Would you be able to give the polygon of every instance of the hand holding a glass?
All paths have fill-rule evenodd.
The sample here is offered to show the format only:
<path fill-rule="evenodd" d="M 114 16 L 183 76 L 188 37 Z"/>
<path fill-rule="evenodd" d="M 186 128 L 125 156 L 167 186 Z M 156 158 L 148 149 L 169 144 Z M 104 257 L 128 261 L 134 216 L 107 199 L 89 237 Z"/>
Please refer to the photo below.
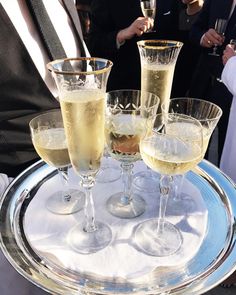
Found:
<path fill-rule="evenodd" d="M 224 65 L 225 65 L 230 58 L 234 56 L 236 56 L 236 40 L 232 39 L 230 42 L 230 44 L 228 44 L 223 52 L 222 60 Z"/>
<path fill-rule="evenodd" d="M 201 46 L 208 48 L 212 48 L 215 44 L 220 45 L 222 45 L 224 41 L 224 40 L 223 36 L 222 36 L 215 31 L 215 29 L 211 28 L 202 36 L 201 42 Z"/>
<path fill-rule="evenodd" d="M 209 55 L 215 56 L 219 56 L 219 54 L 217 52 L 217 48 L 223 44 L 224 40 L 225 40 L 224 35 L 227 25 L 228 20 L 219 18 L 220 19 L 216 19 L 215 25 L 214 29 L 212 28 L 209 29 L 203 36 L 201 40 L 201 45 L 204 47 L 211 48 L 213 45 L 213 50 Z"/>
<path fill-rule="evenodd" d="M 154 30 L 152 29 L 154 25 L 154 21 L 156 13 L 156 0 L 140 0 L 140 4 L 142 12 L 144 16 L 144 17 L 149 18 L 152 20 L 152 27 L 147 30 L 146 32 L 154 32 Z"/>
<path fill-rule="evenodd" d="M 144 33 L 146 32 L 153 27 L 153 21 L 151 18 L 147 17 L 139 17 L 131 23 L 128 27 L 123 29 L 119 31 L 116 38 L 117 38 L 117 42 L 120 44 L 122 44 L 127 40 L 131 39 L 136 36 L 140 36 Z"/>

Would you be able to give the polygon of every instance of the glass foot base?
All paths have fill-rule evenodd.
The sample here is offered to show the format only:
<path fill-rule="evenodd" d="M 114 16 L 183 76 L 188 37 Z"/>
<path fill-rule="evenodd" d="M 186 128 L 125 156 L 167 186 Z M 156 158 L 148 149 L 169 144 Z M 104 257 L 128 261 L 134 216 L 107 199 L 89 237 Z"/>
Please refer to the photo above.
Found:
<path fill-rule="evenodd" d="M 220 56 L 220 54 L 216 53 L 212 52 L 214 53 L 208 53 L 208 55 L 213 56 Z"/>
<path fill-rule="evenodd" d="M 151 219 L 139 224 L 135 232 L 135 242 L 138 248 L 145 253 L 149 255 L 155 256 L 162 257 L 168 256 L 174 254 L 181 246 L 183 241 L 182 236 L 179 230 L 172 224 L 166 221 L 164 221 L 163 225 L 163 229 L 159 234 L 158 230 L 158 219 Z"/>
<path fill-rule="evenodd" d="M 108 183 L 113 182 L 117 180 L 121 177 L 121 172 L 122 172 L 120 168 L 118 167 L 113 167 L 107 166 L 109 167 L 100 168 L 100 169 L 96 177 L 96 181 L 100 183 Z"/>
<path fill-rule="evenodd" d="M 100 222 L 96 222 L 96 224 L 97 230 L 96 230 L 92 232 L 85 232 L 83 228 L 83 224 L 79 224 L 74 227 L 69 233 L 68 238 L 68 242 L 71 247 L 77 252 L 81 253 L 82 254 L 89 254 L 94 253 L 108 246 L 111 241 L 112 237 L 112 232 L 110 228 L 110 227 L 105 224 Z"/>
<path fill-rule="evenodd" d="M 135 174 L 132 183 L 132 185 L 139 189 L 141 191 L 152 193 L 160 192 L 159 191 L 159 175 L 147 170 L 148 171 L 145 171 L 139 172 Z"/>
<path fill-rule="evenodd" d="M 69 189 L 66 196 L 63 199 L 61 191 L 55 193 L 49 197 L 46 201 L 46 208 L 51 212 L 55 214 L 66 215 L 72 214 L 77 212 L 81 210 L 84 206 L 85 198 L 85 194 L 82 192 L 77 190 L 71 189 Z"/>
<path fill-rule="evenodd" d="M 132 201 L 126 204 L 121 201 L 123 196 L 123 192 L 121 192 L 111 196 L 107 201 L 106 205 L 109 212 L 113 215 L 120 218 L 134 218 L 144 213 L 146 207 L 146 203 L 142 197 L 136 194 L 132 194 Z"/>

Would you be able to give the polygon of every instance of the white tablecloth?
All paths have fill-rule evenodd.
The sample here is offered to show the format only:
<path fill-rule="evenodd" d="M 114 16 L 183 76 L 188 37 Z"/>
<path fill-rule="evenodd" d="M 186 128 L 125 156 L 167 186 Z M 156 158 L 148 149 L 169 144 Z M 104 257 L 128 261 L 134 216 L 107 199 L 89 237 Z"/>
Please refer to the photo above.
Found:
<path fill-rule="evenodd" d="M 144 194 L 147 204 L 147 208 L 144 214 L 138 218 L 127 220 L 122 219 L 111 216 L 107 211 L 104 205 L 111 193 L 117 192 L 122 190 L 122 182 L 120 180 L 111 184 L 97 184 L 94 189 L 94 197 L 97 219 L 107 222 L 113 228 L 113 241 L 110 246 L 101 251 L 87 256 L 76 253 L 64 242 L 61 233 L 66 234 L 75 223 L 83 221 L 83 211 L 67 216 L 60 216 L 53 214 L 46 210 L 45 204 L 48 194 L 58 190 L 58 182 L 57 177 L 53 177 L 40 188 L 36 196 L 31 202 L 28 207 L 25 216 L 24 228 L 29 242 L 36 252 L 55 263 L 63 267 L 66 267 L 74 271 L 89 273 L 104 274 L 108 277 L 121 277 L 134 281 L 140 277 L 148 279 L 148 274 L 158 266 L 170 266 L 183 264 L 194 256 L 198 250 L 201 244 L 205 234 L 207 222 L 207 210 L 199 189 L 195 186 L 186 178 L 184 184 L 184 190 L 188 192 L 195 202 L 194 210 L 188 214 L 175 214 L 168 207 L 167 217 L 169 221 L 174 223 L 181 229 L 183 237 L 183 245 L 180 250 L 176 254 L 172 255 L 172 259 L 147 256 L 131 246 L 127 242 L 132 235 L 132 229 L 138 223 L 150 218 L 156 217 L 158 213 L 158 196 L 155 194 L 148 196 Z M 1 253 L 0 258 L 0 295 L 42 295 L 47 293 L 28 282 L 14 270 Z M 137 172 L 145 168 L 142 162 L 136 162 L 134 171 Z M 71 183 L 73 184 L 78 183 L 77 176 L 74 180 L 72 172 Z M 4 180 L 4 186 L 6 186 L 6 177 L 2 176 L 0 179 Z M 62 256 L 62 251 L 67 254 Z"/>

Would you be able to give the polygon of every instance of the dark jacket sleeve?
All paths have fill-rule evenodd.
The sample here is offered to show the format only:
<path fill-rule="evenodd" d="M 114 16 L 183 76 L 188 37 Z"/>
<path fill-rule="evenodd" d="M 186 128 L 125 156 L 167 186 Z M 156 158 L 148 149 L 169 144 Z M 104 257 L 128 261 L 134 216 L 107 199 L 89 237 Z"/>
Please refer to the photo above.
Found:
<path fill-rule="evenodd" d="M 112 18 L 109 0 L 94 0 L 91 5 L 91 20 L 90 31 L 88 39 L 88 47 L 90 52 L 92 56 L 101 56 L 106 58 L 110 58 L 111 54 L 114 55 L 118 49 L 116 43 L 116 37 L 119 30 L 116 28 Z"/>
<path fill-rule="evenodd" d="M 41 77 L 22 41 L 5 11 L 0 3 L 0 66 L 0 133 L 0 172 L 8 174 L 10 176 L 14 177 L 28 166 L 39 158 L 33 146 L 32 141 L 30 136 L 29 123 L 32 118 L 43 112 L 60 106 L 51 93 Z"/>
<path fill-rule="evenodd" d="M 196 21 L 192 26 L 190 33 L 190 40 L 197 45 L 201 46 L 200 45 L 200 42 L 201 38 L 205 32 L 209 29 L 210 10 L 212 0 L 205 0 L 201 11 Z"/>

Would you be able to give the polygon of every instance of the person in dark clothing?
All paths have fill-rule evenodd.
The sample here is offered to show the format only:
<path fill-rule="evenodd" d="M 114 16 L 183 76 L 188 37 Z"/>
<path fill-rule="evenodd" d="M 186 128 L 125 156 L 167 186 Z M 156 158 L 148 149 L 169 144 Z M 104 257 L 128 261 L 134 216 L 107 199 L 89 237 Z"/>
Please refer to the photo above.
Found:
<path fill-rule="evenodd" d="M 90 32 L 88 40 L 88 47 L 91 55 L 106 58 L 112 60 L 113 66 L 108 80 L 107 91 L 116 89 L 127 88 L 140 89 L 140 66 L 139 55 L 136 43 L 139 38 L 151 25 L 149 18 L 142 17 L 142 14 L 139 1 L 133 0 L 129 1 L 128 6 L 126 0 L 115 1 L 113 0 L 94 0 L 91 5 L 91 23 Z"/>
<path fill-rule="evenodd" d="M 193 76 L 189 93 L 189 96 L 208 100 L 218 105 L 223 110 L 223 114 L 218 124 L 218 148 L 219 160 L 222 152 L 227 128 L 229 113 L 232 100 L 232 95 L 221 81 L 220 77 L 223 69 L 222 54 L 226 44 L 228 44 L 232 38 L 236 39 L 236 12 L 234 0 L 205 0 L 203 7 L 198 18 L 192 27 L 190 34 L 190 38 L 196 45 L 201 46 L 202 50 L 200 58 Z M 228 22 L 224 36 L 218 33 L 214 28 L 217 19 L 223 19 L 228 20 Z M 213 46 L 217 45 L 218 56 L 212 55 Z"/>
<path fill-rule="evenodd" d="M 141 39 L 165 39 L 174 37 L 175 26 L 177 19 L 177 15 L 175 10 L 177 6 L 177 1 L 173 0 L 161 0 L 157 1 L 157 11 L 153 29 L 156 32 L 150 33 L 145 33 L 153 24 L 152 20 L 143 17 L 140 5 L 140 1 L 134 0 L 122 0 L 118 1 L 112 0 L 93 0 L 91 6 L 91 24 L 88 42 L 88 47 L 91 55 L 107 58 L 113 61 L 113 67 L 108 81 L 107 90 L 111 90 L 124 88 L 141 89 L 141 71 L 140 58 L 137 45 L 137 41 Z"/>
<path fill-rule="evenodd" d="M 172 90 L 171 97 L 183 97 L 188 95 L 189 88 L 191 83 L 192 77 L 200 55 L 201 48 L 192 43 L 189 37 L 189 33 L 194 23 L 197 19 L 199 15 L 203 5 L 203 0 L 181 0 L 180 2 L 179 9 L 178 26 L 176 31 L 176 35 L 175 39 L 179 41 L 183 42 L 183 46 L 181 50 L 176 64 L 174 77 L 173 80 Z"/>

